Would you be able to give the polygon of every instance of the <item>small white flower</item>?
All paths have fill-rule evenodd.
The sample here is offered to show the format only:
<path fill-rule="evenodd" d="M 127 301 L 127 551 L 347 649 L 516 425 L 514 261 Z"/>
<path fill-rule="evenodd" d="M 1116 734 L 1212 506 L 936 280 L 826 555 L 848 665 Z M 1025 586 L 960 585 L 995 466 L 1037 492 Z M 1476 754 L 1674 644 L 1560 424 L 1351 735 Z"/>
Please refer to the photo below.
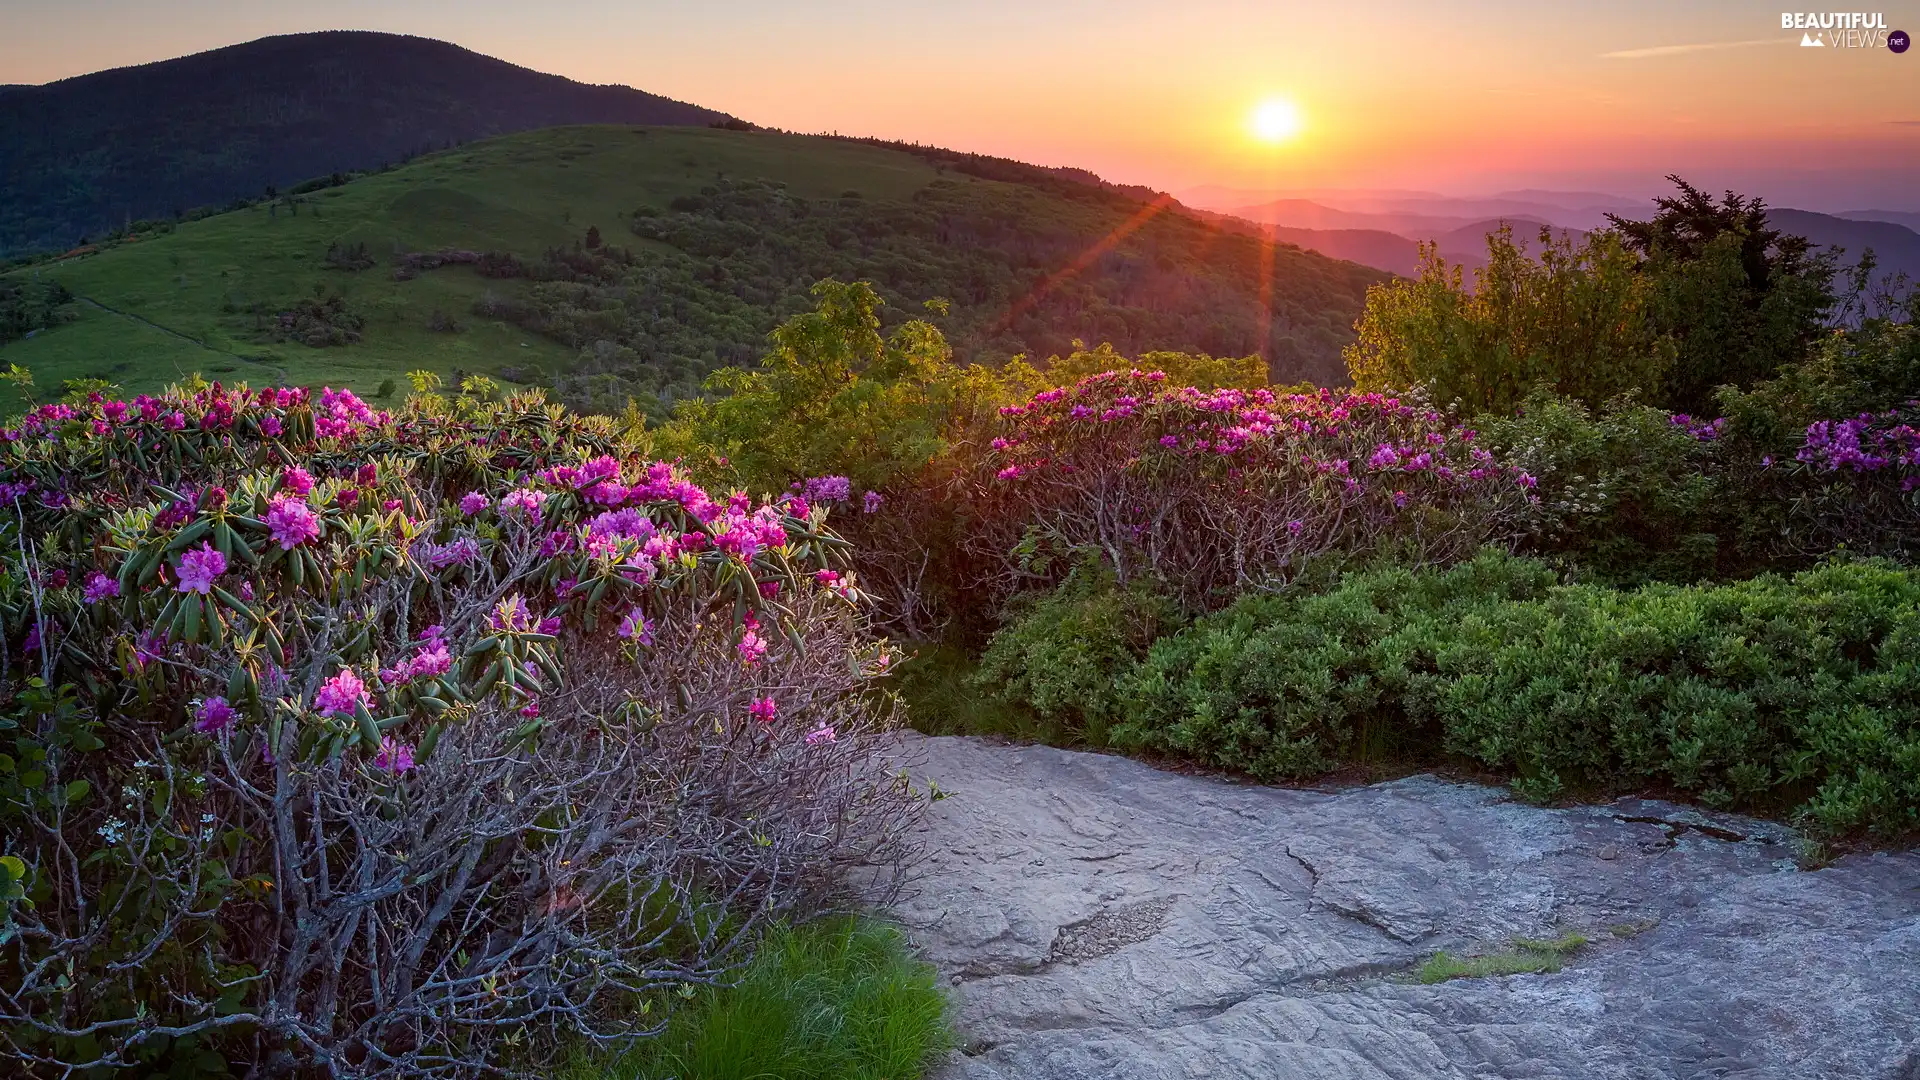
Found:
<path fill-rule="evenodd" d="M 211 813 L 202 813 L 200 820 L 202 824 L 211 824 L 215 819 Z"/>
<path fill-rule="evenodd" d="M 125 823 L 116 817 L 110 817 L 95 831 L 110 844 L 118 844 L 124 836 Z"/>

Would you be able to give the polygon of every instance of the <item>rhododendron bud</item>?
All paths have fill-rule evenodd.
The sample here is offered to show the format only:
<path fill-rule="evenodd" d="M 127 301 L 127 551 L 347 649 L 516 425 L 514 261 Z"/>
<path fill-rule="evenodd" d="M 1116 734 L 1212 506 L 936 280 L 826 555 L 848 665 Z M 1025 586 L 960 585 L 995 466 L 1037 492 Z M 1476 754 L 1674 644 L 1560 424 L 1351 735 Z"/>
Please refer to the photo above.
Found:
<path fill-rule="evenodd" d="M 535 623 L 530 607 L 521 596 L 515 594 L 504 598 L 498 603 L 489 616 L 489 626 L 494 630 L 520 631 L 532 628 Z"/>
<path fill-rule="evenodd" d="M 289 467 L 281 473 L 281 482 L 284 487 L 296 495 L 304 497 L 310 493 L 314 482 L 311 476 L 305 469 L 297 467 Z"/>
<path fill-rule="evenodd" d="M 377 483 L 378 472 L 376 463 L 368 462 L 360 465 L 356 472 L 356 483 L 363 487 L 371 487 Z"/>
<path fill-rule="evenodd" d="M 778 709 L 776 700 L 770 696 L 756 699 L 750 702 L 748 709 L 749 715 L 762 724 L 769 725 L 773 723 L 777 717 Z"/>

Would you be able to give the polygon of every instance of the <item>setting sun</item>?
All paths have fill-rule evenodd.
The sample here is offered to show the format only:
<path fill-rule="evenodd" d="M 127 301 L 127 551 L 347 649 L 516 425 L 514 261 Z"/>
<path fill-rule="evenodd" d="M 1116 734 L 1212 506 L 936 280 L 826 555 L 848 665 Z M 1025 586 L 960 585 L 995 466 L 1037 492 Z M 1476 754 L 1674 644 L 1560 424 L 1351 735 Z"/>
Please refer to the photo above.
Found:
<path fill-rule="evenodd" d="M 1273 99 L 1261 103 L 1255 110 L 1252 117 L 1252 130 L 1260 140 L 1276 143 L 1284 142 L 1299 134 L 1303 126 L 1303 119 L 1300 109 L 1294 102 L 1284 99 Z"/>

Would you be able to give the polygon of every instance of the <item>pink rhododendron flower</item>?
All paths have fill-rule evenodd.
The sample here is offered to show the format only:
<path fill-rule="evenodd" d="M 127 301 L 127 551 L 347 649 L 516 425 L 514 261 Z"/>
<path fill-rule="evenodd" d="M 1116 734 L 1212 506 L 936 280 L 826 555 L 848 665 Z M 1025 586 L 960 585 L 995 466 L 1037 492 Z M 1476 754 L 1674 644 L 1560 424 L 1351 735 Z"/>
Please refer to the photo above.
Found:
<path fill-rule="evenodd" d="M 413 747 L 409 744 L 398 740 L 392 736 L 384 736 L 373 762 L 375 768 L 398 774 L 408 772 L 415 767 Z"/>
<path fill-rule="evenodd" d="M 396 685 L 422 678 L 432 678 L 446 673 L 452 666 L 452 657 L 444 639 L 437 637 L 427 639 L 418 653 L 395 667 L 382 672 L 383 677 L 388 684 Z"/>
<path fill-rule="evenodd" d="M 529 699 L 527 703 L 517 712 L 521 717 L 527 719 L 537 719 L 540 715 L 540 704 L 537 696 Z"/>
<path fill-rule="evenodd" d="M 807 734 L 804 738 L 805 743 L 809 745 L 816 745 L 835 742 L 836 736 L 835 729 L 830 725 L 823 726 Z"/>
<path fill-rule="evenodd" d="M 748 712 L 751 717 L 765 725 L 770 725 L 776 720 L 778 712 L 778 705 L 774 698 L 769 696 L 752 700 L 748 707 Z"/>
<path fill-rule="evenodd" d="M 227 558 L 209 544 L 203 543 L 199 549 L 189 551 L 183 554 L 178 565 L 178 592 L 185 593 L 209 594 L 214 580 L 224 573 L 227 567 Z"/>
<path fill-rule="evenodd" d="M 460 505 L 461 512 L 467 516 L 474 516 L 484 511 L 491 505 L 491 501 L 482 493 L 476 491 L 467 493 L 461 500 Z"/>
<path fill-rule="evenodd" d="M 311 476 L 305 469 L 297 467 L 290 467 L 282 471 L 281 482 L 286 489 L 303 498 L 310 493 L 314 482 Z"/>
<path fill-rule="evenodd" d="M 869 490 L 865 493 L 863 501 L 863 511 L 869 514 L 877 512 L 882 506 L 884 499 L 879 492 Z"/>
<path fill-rule="evenodd" d="M 360 678 L 350 668 L 342 668 L 335 676 L 323 683 L 315 695 L 314 708 L 323 715 L 350 716 L 355 714 L 357 705 L 371 706 L 371 695 Z"/>
<path fill-rule="evenodd" d="M 529 521 L 537 525 L 540 520 L 540 507 L 548 497 L 547 493 L 527 488 L 522 488 L 511 492 L 501 499 L 500 508 L 506 514 L 525 514 Z"/>
<path fill-rule="evenodd" d="M 620 637 L 632 639 L 638 644 L 650 647 L 653 643 L 653 625 L 641 609 L 635 606 L 622 620 L 617 631 Z"/>
<path fill-rule="evenodd" d="M 284 425 L 279 416 L 270 414 L 260 418 L 259 424 L 261 431 L 269 437 L 278 437 L 284 433 Z"/>
<path fill-rule="evenodd" d="M 432 569 L 443 569 L 448 566 L 459 564 L 469 564 L 478 560 L 482 553 L 478 540 L 471 536 L 462 536 L 442 545 L 424 541 L 416 542 L 411 549 L 415 557 Z"/>
<path fill-rule="evenodd" d="M 106 599 L 121 595 L 118 580 L 96 570 L 89 576 L 83 591 L 83 598 L 87 604 L 94 604 Z"/>
<path fill-rule="evenodd" d="M 284 496 L 272 500 L 264 520 L 271 533 L 272 540 L 280 544 L 283 550 L 289 550 L 301 544 L 318 538 L 323 530 L 318 516 L 303 500 Z"/>
<path fill-rule="evenodd" d="M 753 630 L 748 630 L 743 636 L 736 648 L 742 662 L 750 666 L 757 664 L 764 658 L 768 650 L 767 642 Z"/>
<path fill-rule="evenodd" d="M 222 696 L 210 696 L 203 701 L 195 712 L 195 730 L 200 733 L 209 734 L 225 730 L 237 719 L 238 713 Z"/>

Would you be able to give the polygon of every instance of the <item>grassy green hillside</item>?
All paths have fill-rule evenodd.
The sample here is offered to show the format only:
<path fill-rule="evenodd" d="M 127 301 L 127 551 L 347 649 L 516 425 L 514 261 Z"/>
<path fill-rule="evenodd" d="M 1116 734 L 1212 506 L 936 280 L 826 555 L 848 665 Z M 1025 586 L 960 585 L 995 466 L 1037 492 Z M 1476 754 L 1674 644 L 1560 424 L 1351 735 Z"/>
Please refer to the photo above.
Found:
<path fill-rule="evenodd" d="M 130 390 L 151 390 L 190 371 L 237 380 L 348 384 L 365 393 L 415 367 L 559 384 L 575 404 L 615 406 L 630 393 L 665 401 L 691 393 L 712 367 L 756 359 L 771 325 L 806 304 L 806 287 L 824 275 L 871 278 L 905 315 L 936 295 L 954 301 L 943 323 L 965 359 L 1060 352 L 1077 337 L 1133 350 L 1167 347 L 1241 356 L 1265 349 L 1279 377 L 1337 377 L 1339 350 L 1377 272 L 1286 247 L 1274 252 L 1269 317 L 1262 306 L 1259 246 L 1175 210 L 1154 213 L 1133 194 L 1022 166 L 827 138 L 713 129 L 574 126 L 479 142 L 341 185 L 177 226 L 172 231 L 14 272 L 13 283 L 58 282 L 76 295 L 65 322 L 0 346 L 0 363 L 27 366 L 43 389 L 75 377 L 105 378 Z M 494 253 L 489 263 L 407 269 L 407 253 Z"/>

